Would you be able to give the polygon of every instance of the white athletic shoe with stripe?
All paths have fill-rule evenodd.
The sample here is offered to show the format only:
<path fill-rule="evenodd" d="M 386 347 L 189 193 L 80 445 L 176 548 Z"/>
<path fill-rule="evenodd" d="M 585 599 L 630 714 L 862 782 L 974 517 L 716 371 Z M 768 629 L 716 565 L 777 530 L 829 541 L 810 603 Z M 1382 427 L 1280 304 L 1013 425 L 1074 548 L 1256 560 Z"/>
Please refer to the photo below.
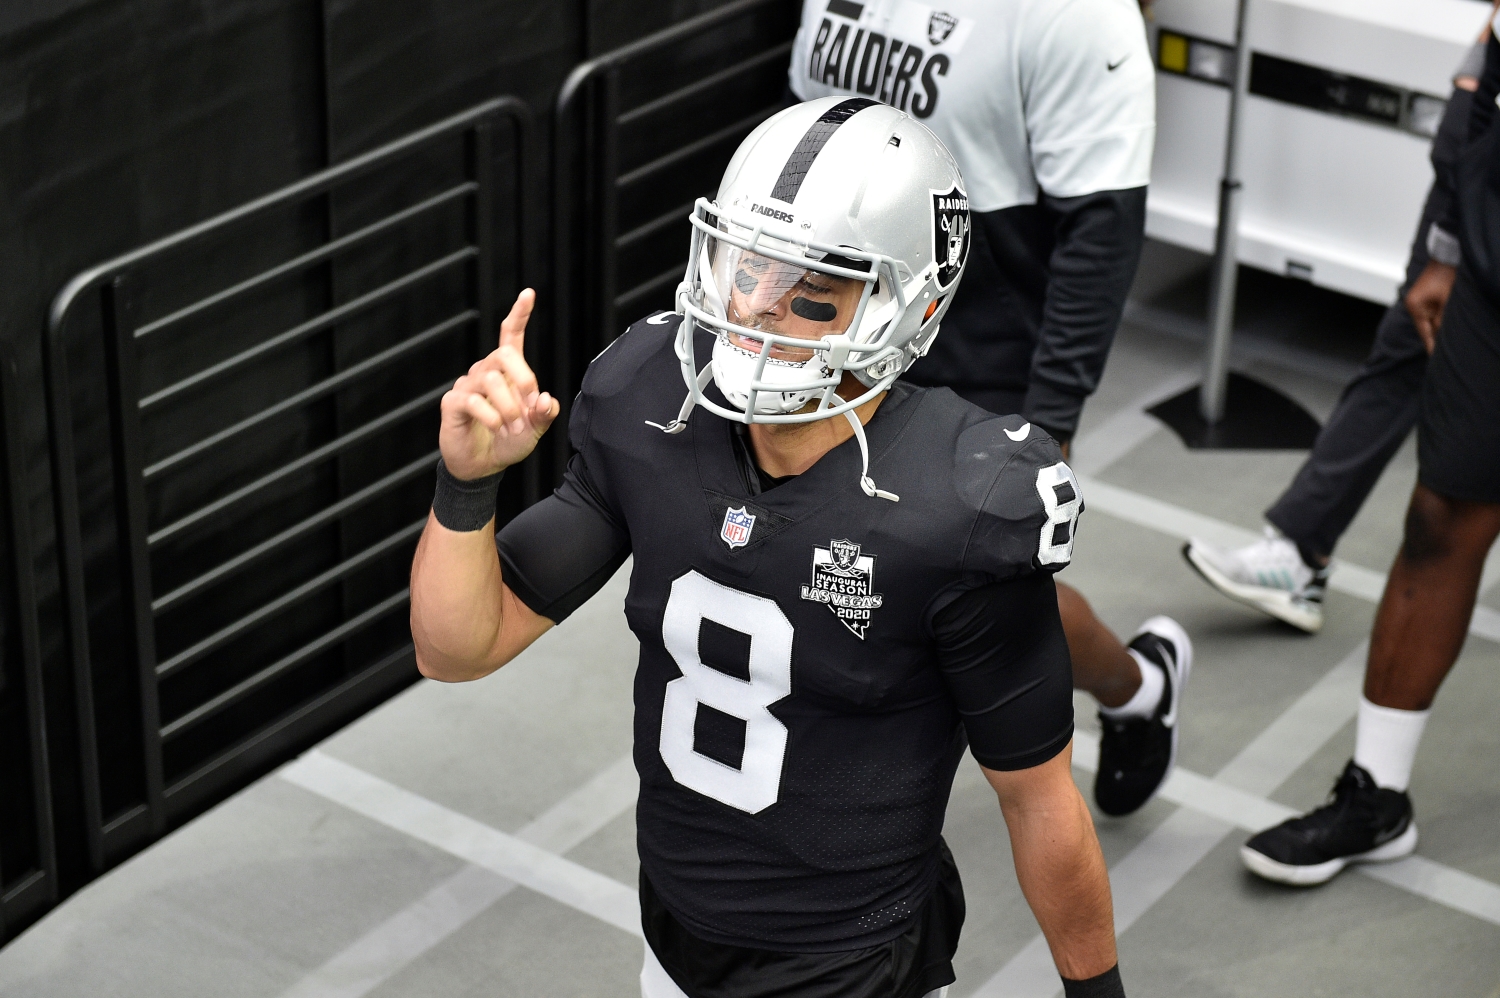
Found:
<path fill-rule="evenodd" d="M 1184 545 L 1183 554 L 1189 564 L 1211 585 L 1222 593 L 1309 633 L 1316 633 L 1323 624 L 1323 600 L 1329 569 L 1314 570 L 1305 564 L 1294 542 L 1267 526 L 1264 537 L 1252 544 L 1236 549 L 1222 549 L 1195 538 Z"/>

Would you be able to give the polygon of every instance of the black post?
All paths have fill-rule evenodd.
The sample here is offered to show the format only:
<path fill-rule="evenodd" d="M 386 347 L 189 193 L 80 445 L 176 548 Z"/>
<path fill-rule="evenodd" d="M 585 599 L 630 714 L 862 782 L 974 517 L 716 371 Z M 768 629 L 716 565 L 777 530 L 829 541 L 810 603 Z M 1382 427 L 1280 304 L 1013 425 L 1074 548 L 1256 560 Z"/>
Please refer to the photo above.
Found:
<path fill-rule="evenodd" d="M 154 838 L 164 830 L 162 765 L 156 675 L 156 654 L 147 535 L 148 531 L 142 458 L 139 395 L 134 337 L 136 301 L 130 276 L 125 272 L 103 287 L 106 350 L 111 407 L 117 534 L 122 565 L 121 582 L 123 609 L 131 635 L 138 676 L 142 748 L 150 831 Z"/>

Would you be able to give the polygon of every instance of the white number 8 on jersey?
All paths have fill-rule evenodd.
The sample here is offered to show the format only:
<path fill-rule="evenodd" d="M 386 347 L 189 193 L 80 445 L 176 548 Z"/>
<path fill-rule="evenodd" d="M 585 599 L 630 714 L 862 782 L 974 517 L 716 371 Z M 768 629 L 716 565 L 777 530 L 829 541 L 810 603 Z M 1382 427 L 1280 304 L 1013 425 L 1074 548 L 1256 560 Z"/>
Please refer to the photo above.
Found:
<path fill-rule="evenodd" d="M 793 627 L 774 600 L 740 592 L 691 571 L 674 581 L 662 620 L 663 641 L 683 675 L 667 683 L 661 723 L 660 754 L 677 783 L 748 813 L 758 813 L 777 801 L 788 732 L 785 726 L 765 708 L 790 694 Z M 742 761 L 739 770 L 694 751 L 695 725 L 699 703 L 745 721 L 746 727 Z M 750 636 L 748 683 L 703 664 L 699 654 L 700 623 L 706 619 Z"/>
<path fill-rule="evenodd" d="M 1070 562 L 1077 521 L 1082 508 L 1082 498 L 1076 477 L 1066 463 L 1059 462 L 1038 470 L 1036 488 L 1047 516 L 1040 532 L 1037 560 L 1039 565 L 1066 564 Z"/>

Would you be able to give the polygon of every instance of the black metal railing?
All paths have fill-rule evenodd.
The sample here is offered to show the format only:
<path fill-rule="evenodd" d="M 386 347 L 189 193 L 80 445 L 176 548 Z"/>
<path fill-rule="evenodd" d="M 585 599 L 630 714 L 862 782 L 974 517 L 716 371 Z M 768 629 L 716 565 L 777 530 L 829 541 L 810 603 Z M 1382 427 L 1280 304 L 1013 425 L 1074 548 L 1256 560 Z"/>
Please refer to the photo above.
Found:
<path fill-rule="evenodd" d="M 0 474 L 4 475 L 0 505 L 6 527 L 0 541 L 6 549 L 0 569 L 0 591 L 6 604 L 0 608 L 0 714 L 0 943 L 57 899 L 57 870 L 43 714 L 44 709 L 32 542 L 20 450 L 15 359 L 5 350 L 0 352 Z"/>
<path fill-rule="evenodd" d="M 494 345 L 497 294 L 515 292 L 528 277 L 527 170 L 535 167 L 530 113 L 515 97 L 491 101 L 81 274 L 58 295 L 48 319 L 47 374 L 68 628 L 78 698 L 84 806 L 92 863 L 101 869 L 416 677 L 407 619 L 409 562 L 430 503 L 439 399 L 457 374 Z M 515 509 L 534 500 L 541 485 L 532 467 L 504 501 Z"/>
<path fill-rule="evenodd" d="M 798 0 L 739 0 L 577 66 L 561 88 L 555 110 L 554 195 L 556 316 L 553 377 L 563 399 L 571 399 L 588 361 L 634 320 L 656 308 L 672 308 L 672 295 L 685 270 L 690 229 L 686 219 L 697 196 L 712 195 L 736 146 L 754 127 L 785 104 L 788 57 L 801 10 Z M 566 458 L 566 435 L 557 434 L 558 456 Z"/>

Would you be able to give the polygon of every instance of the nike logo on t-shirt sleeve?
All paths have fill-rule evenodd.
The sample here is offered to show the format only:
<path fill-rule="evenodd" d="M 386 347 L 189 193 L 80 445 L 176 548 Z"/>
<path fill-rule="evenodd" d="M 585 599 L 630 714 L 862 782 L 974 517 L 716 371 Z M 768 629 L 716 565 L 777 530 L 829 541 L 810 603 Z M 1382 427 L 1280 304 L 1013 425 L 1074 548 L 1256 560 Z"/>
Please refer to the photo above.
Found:
<path fill-rule="evenodd" d="M 1129 59 L 1129 53 L 1128 53 L 1120 59 L 1112 63 L 1107 62 L 1107 70 L 1112 72 L 1116 69 L 1125 61 Z"/>

